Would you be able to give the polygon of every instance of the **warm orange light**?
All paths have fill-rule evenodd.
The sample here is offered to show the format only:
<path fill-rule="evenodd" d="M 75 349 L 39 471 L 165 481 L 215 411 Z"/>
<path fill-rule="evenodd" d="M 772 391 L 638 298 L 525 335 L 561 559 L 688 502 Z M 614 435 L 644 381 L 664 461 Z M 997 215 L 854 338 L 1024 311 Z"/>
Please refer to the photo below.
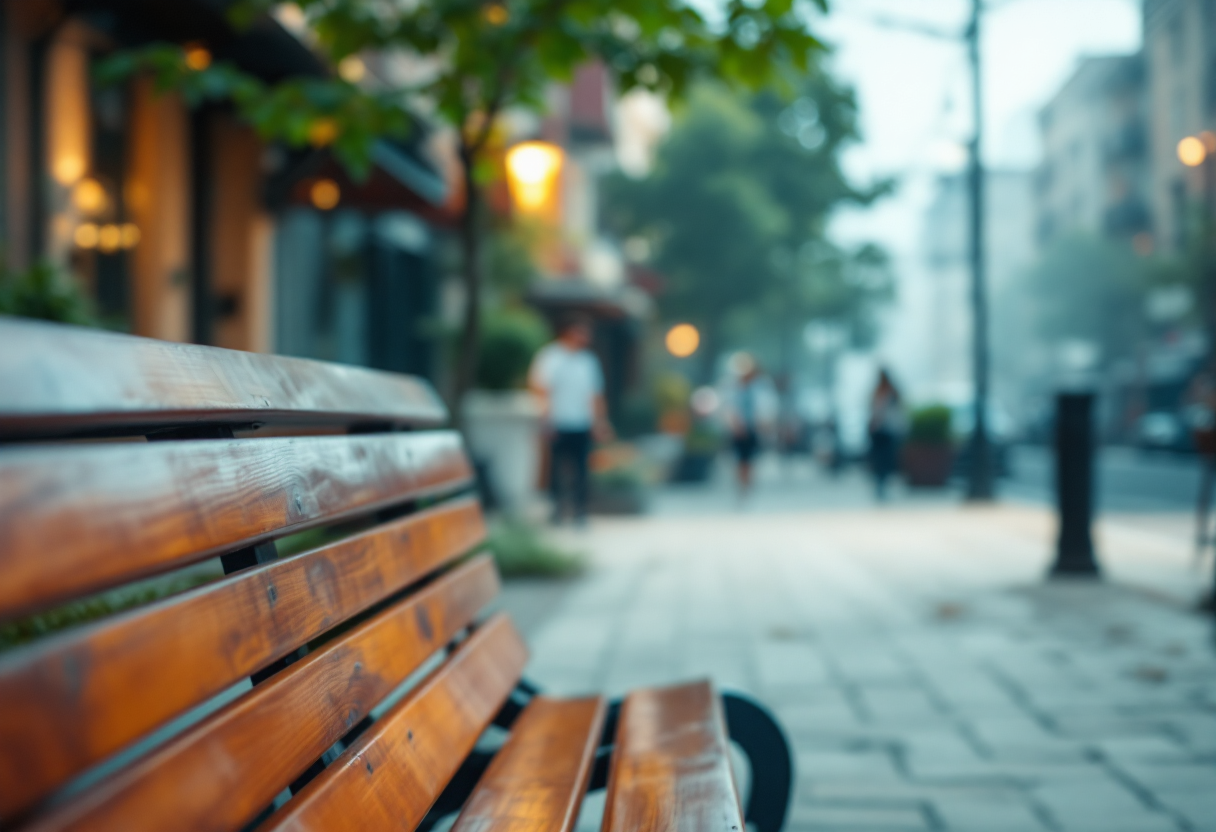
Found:
<path fill-rule="evenodd" d="M 363 60 L 357 55 L 349 55 L 341 60 L 338 65 L 338 73 L 341 78 L 349 83 L 356 83 L 363 79 L 366 73 L 366 66 Z"/>
<path fill-rule="evenodd" d="M 119 226 L 114 224 L 106 224 L 101 227 L 98 236 L 98 248 L 103 252 L 110 253 L 118 250 L 122 244 L 122 232 Z"/>
<path fill-rule="evenodd" d="M 338 184 L 330 179 L 321 179 L 312 184 L 310 191 L 310 198 L 314 206 L 321 210 L 329 210 L 335 207 L 340 200 L 341 193 Z"/>
<path fill-rule="evenodd" d="M 546 207 L 551 201 L 562 166 L 563 158 L 561 149 L 552 144 L 539 141 L 528 141 L 512 147 L 505 159 L 510 189 L 518 207 L 524 212 L 536 212 Z"/>
<path fill-rule="evenodd" d="M 315 147 L 321 147 L 329 145 L 337 138 L 339 131 L 338 123 L 333 118 L 323 117 L 313 121 L 309 127 L 308 134 L 309 143 Z"/>
<path fill-rule="evenodd" d="M 84 223 L 76 228 L 72 238 L 78 247 L 85 249 L 91 249 L 97 247 L 99 240 L 99 229 L 97 225 L 93 223 Z"/>
<path fill-rule="evenodd" d="M 494 26 L 500 26 L 506 23 L 509 18 L 509 11 L 502 3 L 493 3 L 485 7 L 483 14 L 486 21 Z"/>
<path fill-rule="evenodd" d="M 56 181 L 65 186 L 69 186 L 75 183 L 84 175 L 86 166 L 83 158 L 73 155 L 66 155 L 55 160 L 52 170 L 52 174 Z"/>
<path fill-rule="evenodd" d="M 208 49 L 200 44 L 190 44 L 185 47 L 184 59 L 188 68 L 195 71 L 201 71 L 207 69 L 210 65 L 212 61 L 212 55 Z"/>
<path fill-rule="evenodd" d="M 668 332 L 665 341 L 668 351 L 677 358 L 685 358 L 694 354 L 699 346 L 700 334 L 696 327 L 687 323 L 674 325 Z"/>
<path fill-rule="evenodd" d="M 1188 136 L 1180 141 L 1177 146 L 1177 154 L 1180 161 L 1188 167 L 1195 167 L 1203 163 L 1207 155 L 1207 150 L 1201 138 L 1193 136 Z"/>
<path fill-rule="evenodd" d="M 125 223 L 120 227 L 121 239 L 121 247 L 125 249 L 134 248 L 139 242 L 142 236 L 139 228 L 133 223 Z"/>
<path fill-rule="evenodd" d="M 81 181 L 74 188 L 72 194 L 72 200 L 75 206 L 83 212 L 91 214 L 99 213 L 105 209 L 107 202 L 107 197 L 104 187 L 95 179 L 89 178 Z"/>

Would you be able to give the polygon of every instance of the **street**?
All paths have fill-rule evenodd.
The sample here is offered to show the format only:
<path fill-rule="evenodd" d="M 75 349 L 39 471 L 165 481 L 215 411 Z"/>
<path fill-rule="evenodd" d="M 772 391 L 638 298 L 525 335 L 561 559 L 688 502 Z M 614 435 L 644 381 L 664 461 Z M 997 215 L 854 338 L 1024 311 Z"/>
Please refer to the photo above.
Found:
<path fill-rule="evenodd" d="M 1125 512 L 1193 511 L 1200 478 L 1200 465 L 1198 457 L 1164 452 L 1147 452 L 1132 448 L 1104 446 L 1097 451 L 1097 510 Z M 1011 476 L 999 484 L 1001 492 L 1005 497 L 1047 504 L 1054 499 L 1052 450 L 1042 446 L 1018 446 L 1011 451 Z"/>

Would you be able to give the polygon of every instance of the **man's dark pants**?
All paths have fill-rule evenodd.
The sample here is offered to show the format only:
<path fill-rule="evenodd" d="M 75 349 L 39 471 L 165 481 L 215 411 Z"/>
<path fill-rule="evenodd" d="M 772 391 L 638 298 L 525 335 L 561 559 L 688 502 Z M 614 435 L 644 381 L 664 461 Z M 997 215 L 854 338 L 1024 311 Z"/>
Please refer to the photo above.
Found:
<path fill-rule="evenodd" d="M 572 498 L 574 516 L 579 519 L 586 518 L 588 502 L 588 462 L 592 444 L 591 430 L 575 431 L 556 430 L 552 436 L 551 447 L 550 487 L 553 501 L 554 519 L 562 517 L 562 511 L 565 495 Z"/>

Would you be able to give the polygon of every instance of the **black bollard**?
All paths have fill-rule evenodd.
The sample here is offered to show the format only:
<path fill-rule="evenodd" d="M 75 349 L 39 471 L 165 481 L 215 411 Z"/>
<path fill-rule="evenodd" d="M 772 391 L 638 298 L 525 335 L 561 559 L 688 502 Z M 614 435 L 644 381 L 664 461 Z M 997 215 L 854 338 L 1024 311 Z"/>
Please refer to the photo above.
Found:
<path fill-rule="evenodd" d="M 1056 490 L 1059 524 L 1056 559 L 1051 571 L 1052 575 L 1097 576 L 1100 570 L 1095 559 L 1091 530 L 1093 512 L 1094 460 L 1093 412 L 1094 394 L 1087 392 L 1060 393 L 1057 397 L 1055 429 Z"/>

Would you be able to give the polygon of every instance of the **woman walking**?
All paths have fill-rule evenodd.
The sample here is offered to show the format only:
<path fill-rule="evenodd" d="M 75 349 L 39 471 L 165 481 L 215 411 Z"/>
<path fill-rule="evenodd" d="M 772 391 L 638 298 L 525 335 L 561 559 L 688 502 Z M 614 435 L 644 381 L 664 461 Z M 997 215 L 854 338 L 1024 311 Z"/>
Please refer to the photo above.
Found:
<path fill-rule="evenodd" d="M 901 397 L 887 370 L 879 369 L 878 381 L 871 398 L 869 423 L 870 461 L 877 499 L 884 502 L 887 495 L 887 481 L 897 468 L 899 436 L 903 428 L 903 414 Z"/>

